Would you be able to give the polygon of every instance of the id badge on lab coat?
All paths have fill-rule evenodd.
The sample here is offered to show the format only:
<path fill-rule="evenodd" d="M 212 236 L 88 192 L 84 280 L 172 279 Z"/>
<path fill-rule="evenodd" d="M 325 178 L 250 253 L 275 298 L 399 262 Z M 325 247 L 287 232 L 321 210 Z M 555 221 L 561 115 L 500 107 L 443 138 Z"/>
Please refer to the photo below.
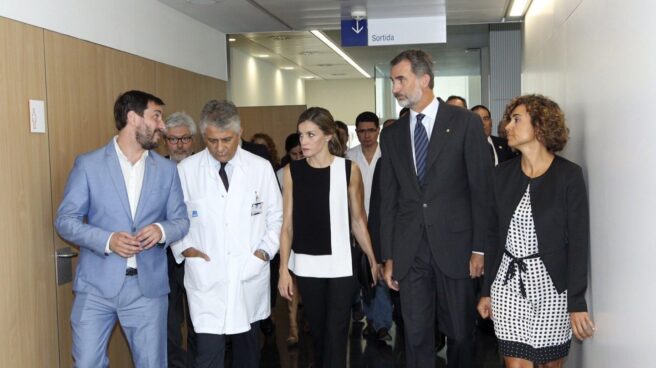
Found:
<path fill-rule="evenodd" d="M 262 213 L 263 203 L 257 191 L 255 191 L 255 200 L 251 207 L 251 216 L 253 216 L 258 215 Z"/>

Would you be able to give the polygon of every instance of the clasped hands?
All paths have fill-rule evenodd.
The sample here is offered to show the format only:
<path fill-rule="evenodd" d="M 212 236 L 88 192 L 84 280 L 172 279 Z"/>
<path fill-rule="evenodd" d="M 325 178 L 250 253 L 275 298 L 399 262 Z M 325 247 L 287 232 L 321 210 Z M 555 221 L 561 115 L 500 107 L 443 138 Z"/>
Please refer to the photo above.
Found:
<path fill-rule="evenodd" d="M 160 227 L 155 224 L 150 224 L 142 229 L 134 236 L 126 232 L 116 232 L 112 234 L 109 244 L 109 249 L 113 252 L 125 258 L 131 257 L 143 251 L 151 248 L 157 244 L 162 238 L 162 233 Z"/>

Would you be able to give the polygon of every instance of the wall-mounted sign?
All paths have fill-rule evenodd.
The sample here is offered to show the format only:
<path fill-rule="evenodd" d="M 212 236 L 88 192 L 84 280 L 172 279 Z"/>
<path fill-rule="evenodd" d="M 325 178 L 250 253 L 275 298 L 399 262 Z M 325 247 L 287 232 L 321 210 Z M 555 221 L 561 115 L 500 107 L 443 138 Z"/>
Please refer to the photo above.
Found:
<path fill-rule="evenodd" d="M 446 17 L 442 15 L 438 16 L 405 18 L 387 18 L 352 20 L 341 20 L 341 30 L 342 46 L 346 47 L 353 46 L 374 46 L 415 44 L 446 43 Z"/>

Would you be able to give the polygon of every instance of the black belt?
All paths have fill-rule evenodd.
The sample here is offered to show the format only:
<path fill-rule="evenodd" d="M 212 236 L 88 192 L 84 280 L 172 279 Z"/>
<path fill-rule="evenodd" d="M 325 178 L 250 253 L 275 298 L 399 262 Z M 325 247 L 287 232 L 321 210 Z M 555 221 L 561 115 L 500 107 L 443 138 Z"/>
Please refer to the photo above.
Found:
<path fill-rule="evenodd" d="M 130 268 L 126 268 L 126 272 L 125 275 L 128 276 L 136 276 L 138 274 L 138 270 L 136 268 L 128 267 Z"/>
<path fill-rule="evenodd" d="M 506 273 L 503 284 L 505 286 L 509 280 L 513 278 L 517 270 L 519 281 L 520 292 L 523 297 L 526 298 L 526 293 L 525 288 L 522 277 L 522 273 L 527 272 L 527 266 L 524 260 L 535 258 L 539 258 L 539 254 L 537 253 L 524 257 L 518 258 L 513 255 L 507 250 L 503 253 L 508 256 L 511 260 Z"/>

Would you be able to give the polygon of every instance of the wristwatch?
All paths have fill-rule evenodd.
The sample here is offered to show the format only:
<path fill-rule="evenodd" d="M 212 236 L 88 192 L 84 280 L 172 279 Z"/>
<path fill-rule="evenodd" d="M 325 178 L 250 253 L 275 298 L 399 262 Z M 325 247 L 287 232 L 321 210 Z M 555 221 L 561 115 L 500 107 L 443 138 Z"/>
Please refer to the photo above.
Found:
<path fill-rule="evenodd" d="M 264 260 L 268 262 L 270 259 L 270 257 L 268 253 L 262 249 L 259 249 L 255 251 L 255 253 L 261 256 Z"/>

